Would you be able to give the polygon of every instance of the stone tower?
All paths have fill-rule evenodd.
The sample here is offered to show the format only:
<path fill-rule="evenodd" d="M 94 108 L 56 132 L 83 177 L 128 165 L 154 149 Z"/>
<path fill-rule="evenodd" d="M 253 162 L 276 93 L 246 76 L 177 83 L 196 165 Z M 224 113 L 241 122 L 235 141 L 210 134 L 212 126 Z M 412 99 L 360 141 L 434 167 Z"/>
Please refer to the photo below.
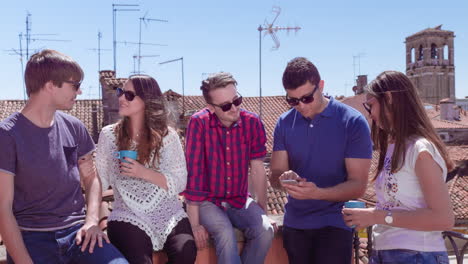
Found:
<path fill-rule="evenodd" d="M 454 31 L 441 30 L 442 24 L 434 28 L 429 28 L 414 34 L 406 38 L 406 73 L 418 90 L 421 98 L 425 103 L 438 104 L 443 98 L 449 98 L 455 101 L 455 82 L 454 49 Z"/>

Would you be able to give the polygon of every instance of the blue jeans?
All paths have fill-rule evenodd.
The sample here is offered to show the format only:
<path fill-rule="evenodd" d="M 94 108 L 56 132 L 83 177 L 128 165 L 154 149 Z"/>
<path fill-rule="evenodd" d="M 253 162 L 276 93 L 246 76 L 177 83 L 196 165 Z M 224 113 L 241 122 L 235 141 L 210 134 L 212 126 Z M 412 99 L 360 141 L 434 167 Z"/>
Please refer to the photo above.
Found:
<path fill-rule="evenodd" d="M 369 264 L 376 264 L 380 263 L 385 264 L 448 264 L 449 262 L 448 255 L 446 251 L 434 252 L 425 252 L 403 249 L 393 249 L 391 250 L 375 250 L 373 251 L 370 259 Z"/>
<path fill-rule="evenodd" d="M 32 259 L 35 264 L 57 264 L 61 263 L 78 264 L 89 264 L 93 263 L 100 264 L 104 263 L 109 264 L 129 264 L 123 256 L 113 245 L 103 241 L 103 247 L 101 248 L 96 244 L 93 253 L 89 253 L 88 249 L 81 253 L 81 246 L 76 245 L 75 239 L 77 231 L 82 227 L 82 223 L 71 227 L 56 231 L 41 232 L 35 231 L 22 231 L 21 234 L 27 250 Z M 7 254 L 7 263 L 11 264 L 14 263 L 10 256 Z"/>
<path fill-rule="evenodd" d="M 257 203 L 249 197 L 245 206 L 239 209 L 230 207 L 229 206 L 224 210 L 218 207 L 213 203 L 206 201 L 201 204 L 199 210 L 200 222 L 207 230 L 213 238 L 219 263 L 228 264 L 256 264 L 263 263 L 266 256 L 271 245 L 274 233 L 273 228 L 265 213 Z M 233 226 L 243 231 L 246 242 L 245 246 L 239 258 L 237 243 Z"/>

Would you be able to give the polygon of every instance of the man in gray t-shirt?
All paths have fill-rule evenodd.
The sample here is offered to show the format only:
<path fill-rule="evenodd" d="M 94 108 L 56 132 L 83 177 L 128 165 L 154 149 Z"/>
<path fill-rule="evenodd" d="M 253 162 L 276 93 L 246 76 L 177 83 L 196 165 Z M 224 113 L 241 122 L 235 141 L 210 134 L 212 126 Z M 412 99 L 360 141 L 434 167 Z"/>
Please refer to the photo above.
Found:
<path fill-rule="evenodd" d="M 107 237 L 98 227 L 99 206 L 101 201 L 101 184 L 96 174 L 92 156 L 94 144 L 82 122 L 71 116 L 56 110 L 70 110 L 73 106 L 77 95 L 81 94 L 80 83 L 83 77 L 83 72 L 80 66 L 68 56 L 52 50 L 44 50 L 31 56 L 26 67 L 25 74 L 26 87 L 29 100 L 21 111 L 13 114 L 0 123 L 0 201 L 0 232 L 7 248 L 9 263 L 127 263 L 124 257 L 109 242 Z M 82 192 L 82 184 L 85 191 L 85 198 Z"/>

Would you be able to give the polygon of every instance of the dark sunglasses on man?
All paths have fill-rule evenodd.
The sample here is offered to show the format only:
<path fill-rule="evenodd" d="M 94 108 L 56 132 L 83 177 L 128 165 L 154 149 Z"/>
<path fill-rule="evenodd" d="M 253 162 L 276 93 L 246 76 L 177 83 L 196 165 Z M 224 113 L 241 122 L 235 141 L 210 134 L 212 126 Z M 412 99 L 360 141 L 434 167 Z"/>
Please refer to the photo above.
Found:
<path fill-rule="evenodd" d="M 289 105 L 293 107 L 299 105 L 300 102 L 307 104 L 312 103 L 314 100 L 314 94 L 318 87 L 318 85 L 317 83 L 314 89 L 311 93 L 305 95 L 299 98 L 288 97 L 290 96 L 286 95 L 286 100 Z"/>
<path fill-rule="evenodd" d="M 129 101 L 129 102 L 134 100 L 134 99 L 137 95 L 132 91 L 125 91 L 121 88 L 117 88 L 116 91 L 117 97 L 122 97 L 120 96 L 124 95 L 126 100 Z"/>
<path fill-rule="evenodd" d="M 217 105 L 212 103 L 210 103 L 211 105 L 219 107 L 223 112 L 225 112 L 229 111 L 232 107 L 232 105 L 236 106 L 240 106 L 238 105 L 242 104 L 242 96 L 238 95 L 240 96 L 235 99 L 234 99 L 232 103 L 226 103 L 221 105 Z"/>
<path fill-rule="evenodd" d="M 78 91 L 80 88 L 81 82 L 71 81 L 65 81 L 63 82 L 68 83 L 72 85 L 75 89 L 75 91 Z"/>

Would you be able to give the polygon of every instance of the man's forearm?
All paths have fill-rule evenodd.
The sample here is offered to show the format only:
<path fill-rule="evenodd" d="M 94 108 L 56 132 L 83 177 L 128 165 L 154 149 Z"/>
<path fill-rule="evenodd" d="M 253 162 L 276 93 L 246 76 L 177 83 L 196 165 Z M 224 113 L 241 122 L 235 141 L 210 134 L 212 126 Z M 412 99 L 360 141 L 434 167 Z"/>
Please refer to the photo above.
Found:
<path fill-rule="evenodd" d="M 199 204 L 197 204 L 193 202 L 187 202 L 187 214 L 189 218 L 189 221 L 192 227 L 196 227 L 200 225 L 199 216 Z"/>
<path fill-rule="evenodd" d="M 252 167 L 252 182 L 255 192 L 257 200 L 257 202 L 265 211 L 266 213 L 267 209 L 266 204 L 267 198 L 267 194 L 266 192 L 267 188 L 266 173 L 262 163 L 261 162 L 261 166 Z"/>
<path fill-rule="evenodd" d="M 3 211 L 1 214 L 2 216 L 0 220 L 0 232 L 8 253 L 12 258 L 15 263 L 33 263 L 26 248 L 23 240 L 17 223 L 11 211 Z"/>
<path fill-rule="evenodd" d="M 271 172 L 270 183 L 273 188 L 278 189 L 283 189 L 280 183 L 280 182 L 279 178 L 284 171 L 277 170 L 273 170 L 272 168 Z"/>
<path fill-rule="evenodd" d="M 362 197 L 365 191 L 366 187 L 366 182 L 362 182 L 357 180 L 349 180 L 332 187 L 323 188 L 319 188 L 319 191 L 316 193 L 317 197 L 313 197 L 313 199 L 323 200 L 330 201 L 335 201 L 339 202 L 343 201 L 347 201 L 352 199 L 356 199 Z"/>
<path fill-rule="evenodd" d="M 99 210 L 102 198 L 101 195 L 102 191 L 101 187 L 101 183 L 97 175 L 92 176 L 87 176 L 89 177 L 85 183 L 85 194 L 87 203 L 86 220 L 87 223 L 91 222 L 92 223 L 98 224 L 99 220 Z"/>

